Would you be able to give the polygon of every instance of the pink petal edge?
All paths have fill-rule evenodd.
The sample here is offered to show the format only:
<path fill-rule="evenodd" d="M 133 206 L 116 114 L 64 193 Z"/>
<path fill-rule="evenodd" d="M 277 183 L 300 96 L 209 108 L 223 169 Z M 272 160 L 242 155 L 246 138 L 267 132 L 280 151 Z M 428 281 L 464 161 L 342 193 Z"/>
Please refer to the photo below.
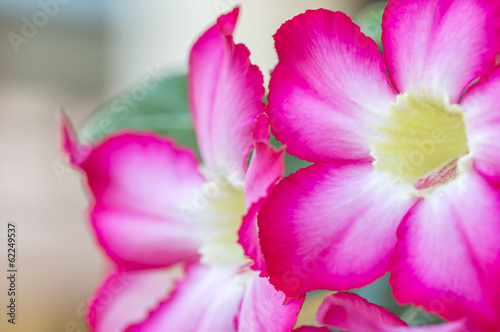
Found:
<path fill-rule="evenodd" d="M 254 273 L 252 278 L 246 288 L 238 318 L 238 332 L 290 332 L 295 325 L 297 320 L 297 316 L 301 308 L 305 298 L 304 296 L 297 299 L 293 299 L 285 303 L 285 295 L 281 292 L 276 291 L 266 278 L 259 277 L 258 273 Z"/>
<path fill-rule="evenodd" d="M 500 191 L 489 183 L 473 169 L 469 172 L 435 190 L 412 208 L 404 219 L 398 231 L 398 243 L 394 251 L 390 269 L 391 274 L 390 281 L 395 299 L 402 304 L 412 303 L 449 320 L 457 320 L 465 318 L 485 332 L 497 332 L 500 328 L 500 299 L 496 294 L 500 294 L 500 208 Z"/>
<path fill-rule="evenodd" d="M 166 298 L 174 288 L 175 281 L 181 277 L 180 268 L 176 268 L 152 270 L 146 271 L 131 271 L 119 270 L 115 271 L 108 276 L 99 287 L 89 305 L 86 318 L 88 322 L 90 331 L 95 332 L 123 332 L 130 324 L 139 323 L 148 317 L 150 311 L 156 308 L 160 302 Z"/>
<path fill-rule="evenodd" d="M 143 322 L 129 327 L 125 332 L 155 332 L 159 331 L 180 332 L 236 332 L 236 319 L 244 292 L 244 286 L 236 280 L 236 269 L 227 267 L 212 267 L 196 264 L 188 266 L 186 277 L 178 283 L 176 290 Z"/>
<path fill-rule="evenodd" d="M 452 103 L 457 103 L 465 89 L 477 78 L 487 74 L 494 68 L 496 55 L 500 53 L 500 3 L 495 0 L 423 0 L 419 1 L 407 0 L 390 0 L 384 12 L 382 24 L 382 42 L 389 75 L 396 90 L 402 93 L 422 89 L 440 97 L 448 97 Z"/>
<path fill-rule="evenodd" d="M 407 194 L 410 188 L 404 185 L 392 184 L 368 163 L 323 164 L 318 163 L 301 170 L 281 180 L 275 187 L 259 213 L 258 221 L 260 242 L 271 283 L 290 297 L 294 297 L 316 289 L 344 290 L 364 286 L 384 275 L 388 269 L 390 257 L 397 240 L 396 230 L 402 218 L 414 203 L 416 199 Z"/>
<path fill-rule="evenodd" d="M 388 311 L 382 307 L 369 302 L 354 293 L 341 292 L 332 295 L 325 299 L 319 309 L 317 318 L 320 323 L 339 328 L 343 330 L 369 332 L 406 332 L 410 330 L 426 332 L 473 332 L 466 327 L 465 321 L 458 321 L 436 325 L 423 326 L 419 327 L 409 327 L 396 315 Z"/>
<path fill-rule="evenodd" d="M 464 110 L 464 120 L 466 125 L 468 144 L 470 152 L 475 168 L 484 176 L 498 185 L 500 185 L 500 155 L 498 152 L 500 149 L 500 131 L 498 130 L 500 123 L 500 112 L 498 112 L 500 84 L 500 66 L 490 75 L 481 80 L 467 91 L 462 100 L 461 105 Z"/>
<path fill-rule="evenodd" d="M 247 158 L 253 144 L 252 135 L 255 120 L 259 114 L 264 113 L 264 105 L 262 101 L 265 91 L 263 84 L 263 77 L 257 66 L 251 64 L 249 59 L 250 51 L 242 44 L 235 44 L 232 37 L 232 33 L 240 10 L 236 8 L 230 13 L 220 17 L 217 24 L 208 29 L 198 40 L 193 47 L 190 54 L 188 80 L 189 100 L 201 155 L 207 171 L 213 175 L 223 172 L 239 181 L 243 181 Z"/>
<path fill-rule="evenodd" d="M 287 146 L 287 152 L 307 161 L 351 160 L 366 161 L 371 160 L 370 149 L 366 138 L 370 133 L 375 123 L 388 114 L 391 102 L 395 101 L 395 94 L 390 85 L 386 74 L 385 63 L 374 41 L 364 35 L 356 24 L 343 13 L 320 9 L 307 11 L 284 23 L 278 30 L 274 36 L 279 62 L 271 75 L 269 90 L 267 111 L 271 124 L 271 131 L 277 139 Z"/>
<path fill-rule="evenodd" d="M 171 140 L 162 138 L 154 134 L 143 134 L 123 133 L 111 137 L 105 140 L 94 149 L 80 167 L 86 175 L 89 188 L 92 192 L 94 201 L 90 210 L 90 218 L 99 243 L 113 261 L 121 267 L 135 269 L 162 267 L 184 261 L 198 260 L 198 249 L 204 237 L 197 225 L 203 216 L 202 210 L 197 210 L 196 199 L 205 181 L 204 177 L 198 172 L 198 164 L 195 156 L 190 150 L 177 148 Z"/>

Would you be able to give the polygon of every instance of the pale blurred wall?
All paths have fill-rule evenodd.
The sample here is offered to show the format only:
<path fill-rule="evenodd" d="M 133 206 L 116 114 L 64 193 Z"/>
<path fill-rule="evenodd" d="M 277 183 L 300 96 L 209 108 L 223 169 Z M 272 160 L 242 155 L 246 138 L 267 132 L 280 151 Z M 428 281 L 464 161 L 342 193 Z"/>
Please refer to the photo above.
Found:
<path fill-rule="evenodd" d="M 85 219 L 86 199 L 81 187 L 81 182 L 75 171 L 65 172 L 63 161 L 57 144 L 59 136 L 56 120 L 59 108 L 64 105 L 78 123 L 104 97 L 103 92 L 107 84 L 105 48 L 106 40 L 105 10 L 100 0 L 71 0 L 58 8 L 58 13 L 51 18 L 23 43 L 14 48 L 8 38 L 11 33 L 23 37 L 23 17 L 31 21 L 41 10 L 37 0 L 0 0 L 0 243 L 0 331 L 69 332 L 85 331 L 81 309 L 101 276 L 104 262 L 100 253 L 95 247 Z M 17 320 L 14 326 L 6 323 L 7 287 L 5 273 L 7 253 L 5 240 L 6 222 L 16 222 L 18 227 L 17 258 Z"/>
<path fill-rule="evenodd" d="M 26 45 L 22 45 L 19 53 L 14 52 L 6 36 L 8 32 L 18 32 L 22 25 L 21 16 L 30 17 L 39 10 L 38 0 L 0 0 L 0 127 L 0 242 L 0 272 L 6 265 L 5 228 L 8 221 L 17 222 L 19 229 L 18 323 L 15 327 L 6 324 L 4 309 L 6 284 L 4 276 L 0 278 L 0 331 L 16 331 L 81 332 L 86 330 L 82 318 L 85 302 L 92 293 L 106 268 L 106 262 L 96 246 L 86 220 L 87 203 L 78 173 L 64 167 L 64 160 L 57 146 L 59 135 L 56 121 L 60 107 L 64 106 L 77 127 L 92 110 L 118 90 L 140 79 L 148 67 L 158 66 L 172 71 L 185 70 L 188 50 L 196 38 L 233 1 L 191 0 L 150 0 L 146 1 L 98 0 L 69 0 Z M 312 1 L 284 0 L 242 0 L 241 5 L 241 20 L 237 29 L 236 40 L 247 44 L 252 53 L 252 59 L 267 74 L 277 61 L 273 48 L 272 35 L 282 22 L 309 8 L 324 7 L 353 14 L 363 1 L 347 0 Z"/>

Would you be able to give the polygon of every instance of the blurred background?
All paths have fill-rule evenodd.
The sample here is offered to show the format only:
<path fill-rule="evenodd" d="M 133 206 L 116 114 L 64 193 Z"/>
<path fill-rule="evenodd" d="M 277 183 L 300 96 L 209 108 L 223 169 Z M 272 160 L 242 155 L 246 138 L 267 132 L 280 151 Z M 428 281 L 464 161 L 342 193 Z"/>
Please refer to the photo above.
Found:
<path fill-rule="evenodd" d="M 59 148 L 58 116 L 62 106 L 84 139 L 98 140 L 93 131 L 95 124 L 93 112 L 98 109 L 101 113 L 126 90 L 141 82 L 148 75 L 167 77 L 149 97 L 154 97 L 159 110 L 173 111 L 158 131 L 178 131 L 181 143 L 191 144 L 193 140 L 185 104 L 185 80 L 182 75 L 186 71 L 189 49 L 198 36 L 222 13 L 228 11 L 235 5 L 241 5 L 240 19 L 235 37 L 236 41 L 245 43 L 252 52 L 251 60 L 259 66 L 268 80 L 270 71 L 277 61 L 271 36 L 283 22 L 308 9 L 321 7 L 344 12 L 353 17 L 366 33 L 378 38 L 382 4 L 370 5 L 368 0 L 154 0 L 138 1 L 92 0 L 0 0 L 0 270 L 7 270 L 6 226 L 9 221 L 17 224 L 17 263 L 18 270 L 17 291 L 17 317 L 15 326 L 6 323 L 7 281 L 3 276 L 0 280 L 0 331 L 52 331 L 78 332 L 87 330 L 84 321 L 86 303 L 106 270 L 107 262 L 95 244 L 86 219 L 87 200 L 78 173 L 67 166 Z M 290 161 L 289 171 L 301 166 Z M 149 114 L 156 119 L 161 115 Z"/>

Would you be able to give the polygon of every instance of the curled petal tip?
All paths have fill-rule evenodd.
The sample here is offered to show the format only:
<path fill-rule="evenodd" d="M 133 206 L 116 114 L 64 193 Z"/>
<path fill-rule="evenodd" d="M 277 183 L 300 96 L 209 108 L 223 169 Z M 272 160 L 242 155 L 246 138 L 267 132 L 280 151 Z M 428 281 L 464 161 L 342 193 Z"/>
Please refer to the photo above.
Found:
<path fill-rule="evenodd" d="M 233 34 L 239 14 L 239 7 L 236 7 L 229 12 L 220 16 L 217 20 L 217 25 L 219 29 L 223 35 L 229 35 Z"/>
<path fill-rule="evenodd" d="M 86 158 L 90 150 L 87 146 L 81 145 L 79 144 L 75 134 L 74 128 L 66 115 L 63 110 L 61 110 L 59 124 L 60 122 L 60 127 L 62 140 L 61 145 L 64 152 L 68 155 L 70 163 L 75 166 L 80 166 Z"/>
<path fill-rule="evenodd" d="M 255 124 L 253 132 L 253 137 L 255 141 L 269 141 L 270 137 L 269 122 L 267 115 L 263 114 L 260 114 L 257 118 L 255 122 Z"/>

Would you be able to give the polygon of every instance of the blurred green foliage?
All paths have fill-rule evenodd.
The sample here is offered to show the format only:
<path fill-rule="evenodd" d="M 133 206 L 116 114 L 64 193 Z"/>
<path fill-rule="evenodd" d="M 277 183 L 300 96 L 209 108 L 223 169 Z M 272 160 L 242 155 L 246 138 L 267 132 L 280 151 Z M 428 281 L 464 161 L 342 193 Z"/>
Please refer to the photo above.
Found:
<path fill-rule="evenodd" d="M 366 35 L 371 38 L 376 42 L 378 46 L 380 51 L 382 52 L 382 45 L 381 41 L 382 29 L 381 24 L 384 11 L 388 1 L 380 0 L 382 1 L 375 1 L 370 3 L 359 11 L 354 18 L 354 22 L 360 26 L 362 32 Z"/>
<path fill-rule="evenodd" d="M 146 85 L 140 84 L 122 92 L 98 108 L 87 120 L 78 135 L 82 141 L 97 142 L 110 134 L 126 128 L 141 131 L 153 131 L 161 135 L 174 137 L 179 145 L 187 146 L 198 152 L 195 133 L 194 133 L 188 105 L 187 88 L 187 80 L 186 75 L 177 75 L 160 78 L 155 84 Z"/>

